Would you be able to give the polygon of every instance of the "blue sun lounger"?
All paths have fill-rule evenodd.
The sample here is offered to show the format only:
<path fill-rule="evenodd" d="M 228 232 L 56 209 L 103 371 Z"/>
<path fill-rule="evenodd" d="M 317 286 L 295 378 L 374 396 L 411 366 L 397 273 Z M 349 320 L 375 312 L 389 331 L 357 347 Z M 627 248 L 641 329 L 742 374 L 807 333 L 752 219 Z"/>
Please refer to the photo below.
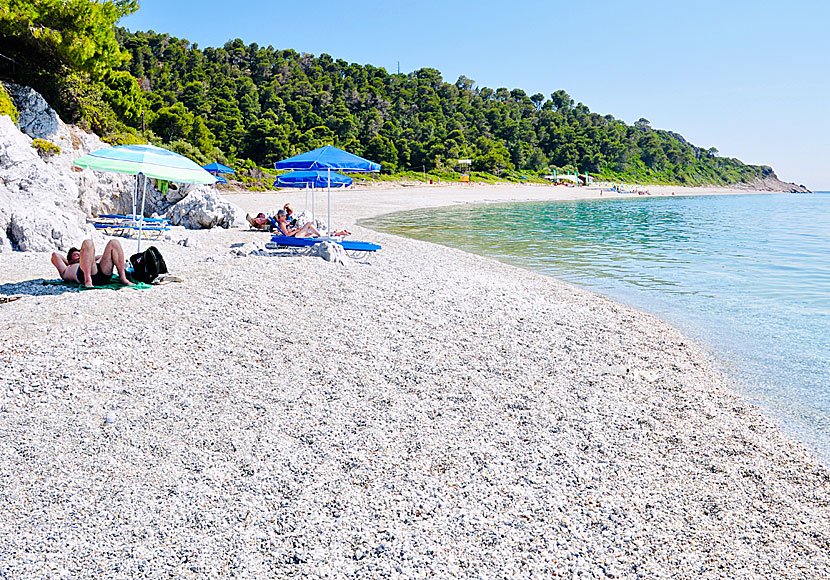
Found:
<path fill-rule="evenodd" d="M 137 221 L 141 218 L 137 216 L 128 215 L 110 214 L 102 214 L 96 217 L 100 219 L 120 220 L 133 221 Z M 165 218 L 156 218 L 144 217 L 143 220 L 145 222 L 149 222 L 156 225 L 162 225 L 169 226 L 169 221 Z"/>
<path fill-rule="evenodd" d="M 93 226 L 97 229 L 108 235 L 130 237 L 133 232 L 139 232 L 146 239 L 157 239 L 165 232 L 170 230 L 169 223 L 166 219 L 158 218 L 144 218 L 144 223 L 140 226 L 135 218 L 131 216 L 112 214 L 98 215 L 93 222 Z"/>
<path fill-rule="evenodd" d="M 358 255 L 363 253 L 374 252 L 380 250 L 381 246 L 373 243 L 353 240 L 346 240 L 339 237 L 300 238 L 282 235 L 273 235 L 271 239 L 271 243 L 277 246 L 286 247 L 297 249 L 306 249 L 323 242 L 332 242 L 342 245 L 348 254 L 353 255 Z"/>

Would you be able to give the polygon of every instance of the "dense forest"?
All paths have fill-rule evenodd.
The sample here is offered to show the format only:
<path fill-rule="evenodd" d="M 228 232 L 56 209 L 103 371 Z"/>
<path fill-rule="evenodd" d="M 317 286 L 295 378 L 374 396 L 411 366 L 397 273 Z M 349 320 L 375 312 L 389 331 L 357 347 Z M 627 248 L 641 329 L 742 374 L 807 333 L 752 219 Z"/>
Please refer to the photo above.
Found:
<path fill-rule="evenodd" d="M 202 161 L 217 159 L 242 167 L 269 166 L 276 160 L 329 143 L 381 163 L 384 172 L 452 170 L 460 159 L 471 159 L 473 171 L 500 174 L 516 170 L 536 174 L 553 170 L 587 172 L 595 177 L 648 183 L 719 184 L 749 182 L 769 172 L 769 168 L 746 165 L 736 159 L 717 156 L 717 150 L 695 147 L 676 133 L 655 129 L 643 118 L 631 126 L 609 115 L 596 114 L 561 90 L 547 96 L 516 89 L 480 87 L 464 75 L 453 83 L 445 82 L 438 70 L 426 68 L 406 74 L 391 74 L 379 67 L 350 63 L 324 54 L 317 56 L 232 40 L 220 48 L 201 48 L 187 40 L 152 32 L 130 32 L 116 26 L 119 17 L 137 10 L 137 1 L 43 0 L 35 2 L 0 0 L 0 76 L 36 87 L 68 119 L 88 127 L 115 143 L 151 140 Z"/>

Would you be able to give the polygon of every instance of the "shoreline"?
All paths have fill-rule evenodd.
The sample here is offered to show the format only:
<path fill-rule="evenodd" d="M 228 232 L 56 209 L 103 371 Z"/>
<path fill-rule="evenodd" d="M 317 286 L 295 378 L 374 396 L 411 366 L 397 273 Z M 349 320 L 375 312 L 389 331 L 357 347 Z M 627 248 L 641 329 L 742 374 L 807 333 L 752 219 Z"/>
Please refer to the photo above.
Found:
<path fill-rule="evenodd" d="M 386 188 L 374 185 L 339 191 L 332 190 L 332 215 L 336 227 L 339 219 L 350 223 L 390 213 L 415 209 L 422 209 L 471 203 L 495 203 L 600 199 L 636 199 L 646 197 L 717 195 L 760 195 L 784 193 L 722 187 L 698 187 L 648 186 L 651 196 L 639 196 L 633 193 L 622 194 L 605 192 L 601 196 L 598 188 L 555 186 L 528 184 L 519 185 L 509 184 L 437 184 L 426 186 L 409 185 Z M 284 189 L 279 191 L 259 192 L 222 192 L 222 196 L 237 204 L 249 213 L 275 209 L 289 202 L 296 211 L 301 211 L 306 202 L 305 190 Z M 316 193 L 316 211 L 321 218 L 325 219 L 326 205 L 326 191 Z"/>
<path fill-rule="evenodd" d="M 183 283 L 142 290 L 63 292 L 26 283 L 14 286 L 32 293 L 0 307 L 4 377 L 0 424 L 7 434 L 0 446 L 5 497 L 0 503 L 0 568 L 13 577 L 129 575 L 384 576 L 480 577 L 484 569 L 494 575 L 670 578 L 674 577 L 824 578 L 830 575 L 830 472 L 732 391 L 727 377 L 715 371 L 699 348 L 663 321 L 554 278 L 449 248 L 355 227 L 353 237 L 381 242 L 381 253 L 345 266 L 283 252 L 235 256 L 233 245 L 265 243 L 268 234 L 238 230 L 185 231 L 175 227 L 173 240 L 156 243 Z M 372 213 L 459 203 L 543 200 L 552 193 L 519 185 L 506 191 L 426 188 L 412 201 L 413 190 L 333 192 L 333 225 L 353 224 Z M 56 277 L 47 256 L 4 254 L 0 285 L 7 290 L 27 277 Z M 289 201 L 300 212 L 301 193 L 228 195 L 248 212 L 272 210 Z"/>

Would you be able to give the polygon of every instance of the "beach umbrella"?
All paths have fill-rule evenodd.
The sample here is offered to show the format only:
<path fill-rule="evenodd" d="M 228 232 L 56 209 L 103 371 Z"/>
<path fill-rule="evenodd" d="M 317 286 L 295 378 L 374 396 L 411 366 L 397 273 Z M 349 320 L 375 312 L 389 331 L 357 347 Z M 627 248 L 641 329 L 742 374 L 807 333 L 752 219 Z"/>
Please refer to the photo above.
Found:
<path fill-rule="evenodd" d="M 143 229 L 147 178 L 184 183 L 212 184 L 216 182 L 216 178 L 196 163 L 188 158 L 168 150 L 148 144 L 123 145 L 102 149 L 76 159 L 73 165 L 94 170 L 136 175 L 136 181 L 132 196 L 133 219 L 139 222 L 138 251 L 140 251 L 141 238 Z M 141 213 L 137 214 L 139 179 L 144 176 L 141 198 Z M 141 216 L 136 220 L 137 215 Z"/>
<path fill-rule="evenodd" d="M 232 168 L 217 162 L 212 162 L 212 163 L 202 166 L 205 170 L 213 174 L 234 174 L 235 172 Z"/>
<path fill-rule="evenodd" d="M 290 187 L 311 189 L 312 197 L 312 218 L 314 215 L 314 188 L 332 187 L 337 188 L 350 186 L 353 182 L 352 178 L 335 172 L 314 170 L 315 171 L 294 171 L 278 176 L 272 186 L 279 187 Z M 306 208 L 308 201 L 307 190 L 306 192 Z"/>
<path fill-rule="evenodd" d="M 332 171 L 355 172 L 379 172 L 381 168 L 380 164 L 365 159 L 333 146 L 328 145 L 292 157 L 275 163 L 275 169 L 290 170 L 327 171 L 328 209 L 328 229 L 332 231 L 330 211 L 330 194 L 332 179 Z"/>
<path fill-rule="evenodd" d="M 317 187 L 321 188 L 329 185 L 329 171 L 292 171 L 278 176 L 273 185 L 277 187 Z M 330 174 L 330 186 L 335 188 L 346 187 L 350 186 L 353 182 L 352 178 L 338 173 L 334 172 Z"/>

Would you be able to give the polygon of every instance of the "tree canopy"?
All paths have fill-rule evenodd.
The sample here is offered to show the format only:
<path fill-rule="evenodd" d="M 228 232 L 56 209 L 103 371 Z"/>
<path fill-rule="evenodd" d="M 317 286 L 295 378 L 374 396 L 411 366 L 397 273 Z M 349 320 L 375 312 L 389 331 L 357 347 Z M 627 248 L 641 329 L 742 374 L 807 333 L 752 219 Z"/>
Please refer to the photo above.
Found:
<path fill-rule="evenodd" d="M 439 70 L 426 67 L 408 74 L 391 74 L 382 68 L 346 62 L 325 54 L 318 56 L 246 43 L 238 38 L 219 48 L 200 48 L 186 40 L 159 33 L 118 31 L 118 39 L 132 58 L 124 66 L 146 91 L 148 113 L 157 116 L 152 129 L 164 138 L 190 139 L 196 147 L 218 145 L 232 157 L 248 158 L 261 165 L 329 142 L 380 162 L 386 171 L 453 168 L 458 159 L 471 159 L 474 170 L 495 173 L 506 170 L 546 171 L 553 168 L 586 171 L 601 177 L 694 184 L 746 182 L 761 174 L 762 168 L 744 165 L 741 161 L 711 155 L 709 151 L 694 146 L 675 133 L 653 129 L 645 118 L 630 126 L 612 116 L 594 113 L 560 89 L 547 98 L 539 93 L 530 96 L 520 89 L 477 87 L 474 80 L 462 76 L 454 83 L 445 82 Z M 202 120 L 210 135 L 202 131 L 202 146 L 191 140 L 196 119 Z"/>
<path fill-rule="evenodd" d="M 115 66 L 121 65 L 126 57 L 121 51 L 115 36 L 114 26 L 121 17 L 135 11 L 138 7 L 138 0 L 110 0 L 102 2 L 83 0 L 0 0 L 0 38 L 2 49 L 6 57 L 38 68 L 66 66 L 72 69 L 92 74 L 96 78 Z"/>
<path fill-rule="evenodd" d="M 770 170 L 717 156 L 717 150 L 696 147 L 674 132 L 654 129 L 644 117 L 632 125 L 594 112 L 561 89 L 547 96 L 518 89 L 480 87 L 467 76 L 447 83 L 437 69 L 425 68 L 406 74 L 390 74 L 384 68 L 347 62 L 323 53 L 318 56 L 233 40 L 220 47 L 202 49 L 187 40 L 156 32 L 131 32 L 115 26 L 120 17 L 137 9 L 137 0 L 0 0 L 0 53 L 7 64 L 0 63 L 0 75 L 35 86 L 71 121 L 77 121 L 102 134 L 142 134 L 204 158 L 217 157 L 268 165 L 279 159 L 329 143 L 380 162 L 385 172 L 455 168 L 459 159 L 471 159 L 473 170 L 497 174 L 508 169 L 543 173 L 554 169 L 587 172 L 602 178 L 685 184 L 723 184 L 750 181 Z"/>

